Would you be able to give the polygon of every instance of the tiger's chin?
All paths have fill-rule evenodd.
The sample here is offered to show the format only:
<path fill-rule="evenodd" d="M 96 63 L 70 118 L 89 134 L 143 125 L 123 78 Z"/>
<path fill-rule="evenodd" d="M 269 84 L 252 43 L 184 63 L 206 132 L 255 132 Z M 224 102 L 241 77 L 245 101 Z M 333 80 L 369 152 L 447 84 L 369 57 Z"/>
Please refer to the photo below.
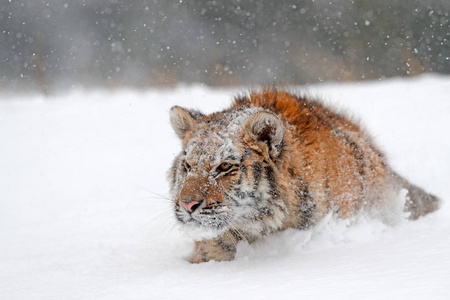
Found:
<path fill-rule="evenodd" d="M 179 224 L 181 225 L 179 229 L 183 233 L 187 236 L 195 240 L 196 241 L 201 241 L 205 239 L 212 239 L 216 238 L 230 229 L 225 226 L 219 228 L 207 227 L 199 224 L 193 223 L 188 223 L 186 224 Z"/>

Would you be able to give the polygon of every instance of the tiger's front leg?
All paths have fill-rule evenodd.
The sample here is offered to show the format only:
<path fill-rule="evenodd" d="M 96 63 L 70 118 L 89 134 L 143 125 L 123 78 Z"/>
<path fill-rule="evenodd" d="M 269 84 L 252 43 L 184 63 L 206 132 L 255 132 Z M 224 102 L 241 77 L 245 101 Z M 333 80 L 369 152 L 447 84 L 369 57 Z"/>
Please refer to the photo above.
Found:
<path fill-rule="evenodd" d="M 193 255 L 187 260 L 191 263 L 197 263 L 206 262 L 211 260 L 220 261 L 229 261 L 233 260 L 235 256 L 237 243 L 238 241 L 235 237 L 225 234 L 213 239 L 205 239 L 201 241 L 197 241 L 196 240 Z"/>

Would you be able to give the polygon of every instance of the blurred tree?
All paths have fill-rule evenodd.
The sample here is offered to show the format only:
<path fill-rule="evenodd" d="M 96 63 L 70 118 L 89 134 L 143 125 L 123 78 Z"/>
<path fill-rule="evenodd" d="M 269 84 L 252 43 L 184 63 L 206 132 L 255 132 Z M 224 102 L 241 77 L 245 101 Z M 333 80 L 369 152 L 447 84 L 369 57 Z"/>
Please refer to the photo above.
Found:
<path fill-rule="evenodd" d="M 271 81 L 298 84 L 304 84 L 327 80 L 359 80 L 418 74 L 424 72 L 450 73 L 450 1 L 436 0 L 379 0 L 330 1 L 284 0 L 233 0 L 229 1 L 207 0 L 84 0 L 77 1 L 59 0 L 13 0 L 0 3 L 0 89 L 40 89 L 45 92 L 75 86 L 132 86 L 141 87 L 200 82 L 210 85 L 248 85 Z"/>

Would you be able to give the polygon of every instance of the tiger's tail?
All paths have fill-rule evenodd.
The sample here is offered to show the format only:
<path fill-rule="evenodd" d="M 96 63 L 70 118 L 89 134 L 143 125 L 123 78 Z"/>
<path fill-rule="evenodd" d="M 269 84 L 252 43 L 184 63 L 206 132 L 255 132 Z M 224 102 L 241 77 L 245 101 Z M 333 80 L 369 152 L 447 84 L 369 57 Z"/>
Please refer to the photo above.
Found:
<path fill-rule="evenodd" d="M 441 199 L 433 195 L 428 193 L 421 188 L 407 181 L 407 180 L 396 174 L 396 178 L 401 188 L 407 191 L 405 198 L 404 212 L 409 213 L 408 219 L 415 220 L 422 216 L 424 216 L 439 209 L 442 203 Z"/>

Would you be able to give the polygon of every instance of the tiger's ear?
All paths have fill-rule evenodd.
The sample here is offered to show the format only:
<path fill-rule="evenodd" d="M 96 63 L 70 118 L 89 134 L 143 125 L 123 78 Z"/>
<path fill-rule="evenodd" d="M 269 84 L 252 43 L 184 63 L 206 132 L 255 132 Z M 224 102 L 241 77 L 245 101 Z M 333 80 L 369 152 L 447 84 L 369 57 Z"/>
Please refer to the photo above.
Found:
<path fill-rule="evenodd" d="M 177 135 L 180 139 L 184 139 L 187 133 L 193 129 L 197 122 L 197 120 L 200 116 L 204 116 L 200 112 L 187 110 L 178 106 L 173 106 L 170 111 L 170 119 L 171 125 Z"/>
<path fill-rule="evenodd" d="M 285 132 L 285 128 L 280 119 L 275 114 L 268 112 L 258 112 L 250 117 L 243 125 L 244 132 L 244 140 L 248 140 L 245 142 L 256 142 L 256 146 L 263 151 L 267 151 L 271 158 L 275 158 L 280 156 Z"/>

